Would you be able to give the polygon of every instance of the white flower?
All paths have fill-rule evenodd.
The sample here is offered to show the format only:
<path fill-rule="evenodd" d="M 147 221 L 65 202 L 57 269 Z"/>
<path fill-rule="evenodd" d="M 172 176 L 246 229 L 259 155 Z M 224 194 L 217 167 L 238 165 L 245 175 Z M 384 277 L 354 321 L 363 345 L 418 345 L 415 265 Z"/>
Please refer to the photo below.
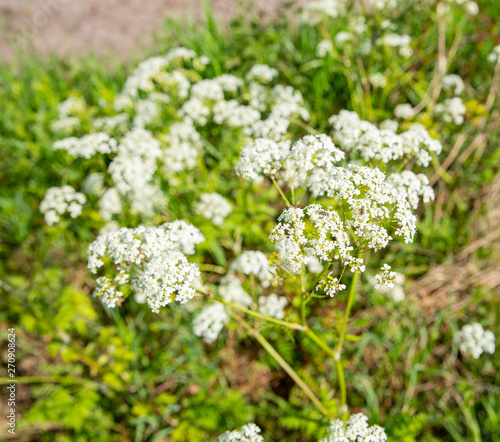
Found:
<path fill-rule="evenodd" d="M 110 138 L 108 134 L 100 132 L 88 135 L 81 138 L 71 137 L 54 142 L 53 148 L 57 150 L 59 149 L 66 150 L 71 156 L 89 159 L 97 153 L 106 154 L 110 154 L 116 152 L 117 148 L 117 143 L 115 139 Z"/>
<path fill-rule="evenodd" d="M 242 127 L 247 128 L 247 131 L 252 131 L 252 128 L 261 120 L 261 115 L 259 111 L 249 106 L 239 104 L 236 100 L 231 100 L 227 101 L 223 100 L 216 103 L 213 108 L 213 118 L 215 123 L 219 124 L 223 124 L 225 123 L 231 127 Z"/>
<path fill-rule="evenodd" d="M 344 31 L 339 31 L 335 36 L 334 41 L 337 46 L 341 46 L 348 42 L 352 41 L 353 40 L 353 36 L 350 32 Z"/>
<path fill-rule="evenodd" d="M 479 10 L 479 8 L 478 4 L 474 1 L 468 1 L 464 4 L 464 8 L 467 13 L 474 16 L 478 14 Z"/>
<path fill-rule="evenodd" d="M 232 210 L 230 203 L 223 197 L 216 193 L 205 193 L 200 196 L 200 201 L 196 204 L 195 208 L 195 212 L 212 221 L 214 225 L 218 226 L 222 224 L 224 219 Z"/>
<path fill-rule="evenodd" d="M 207 124 L 210 113 L 210 108 L 204 104 L 201 100 L 195 97 L 193 97 L 186 101 L 182 106 L 179 111 L 179 115 L 183 118 L 189 118 L 196 124 L 203 126 Z"/>
<path fill-rule="evenodd" d="M 104 175 L 101 173 L 90 173 L 84 180 L 82 185 L 82 189 L 85 193 L 100 196 L 104 193 L 105 188 L 104 187 Z"/>
<path fill-rule="evenodd" d="M 101 235 L 89 246 L 88 255 L 88 268 L 95 274 L 108 260 L 115 265 L 119 275 L 118 284 L 131 283 L 136 290 L 142 293 L 153 312 L 159 312 L 159 308 L 168 304 L 174 300 L 180 303 L 185 303 L 194 296 L 195 291 L 191 283 L 200 273 L 197 265 L 189 262 L 184 254 L 194 254 L 194 246 L 205 239 L 197 229 L 182 221 L 175 221 L 158 227 L 148 227 L 140 226 L 134 229 L 121 228 Z M 97 291 L 96 296 L 103 294 Z M 103 287 L 108 290 L 109 286 Z"/>
<path fill-rule="evenodd" d="M 51 187 L 46 192 L 43 200 L 40 205 L 40 211 L 44 214 L 46 223 L 50 226 L 60 221 L 60 216 L 67 213 L 73 218 L 78 217 L 82 211 L 82 206 L 86 201 L 86 197 L 82 193 L 76 192 L 71 186 L 67 186 L 59 187 Z"/>
<path fill-rule="evenodd" d="M 269 83 L 273 80 L 278 76 L 278 71 L 270 66 L 263 64 L 254 65 L 246 75 L 246 81 L 257 81 L 263 84 Z"/>
<path fill-rule="evenodd" d="M 114 130 L 118 128 L 122 128 L 125 129 L 128 123 L 129 119 L 129 115 L 126 113 L 120 113 L 114 116 L 98 118 L 92 122 L 92 126 L 97 130 L 110 131 Z"/>
<path fill-rule="evenodd" d="M 417 164 L 424 167 L 428 166 L 431 160 L 431 153 L 440 154 L 442 150 L 442 146 L 439 141 L 431 137 L 425 128 L 419 124 L 413 124 L 407 131 L 402 133 L 401 136 L 403 144 L 404 153 L 407 155 L 411 155 L 415 157 Z"/>
<path fill-rule="evenodd" d="M 412 242 L 416 231 L 416 217 L 411 211 L 409 205 L 390 184 L 385 181 L 385 175 L 379 170 L 361 166 L 350 165 L 346 168 L 335 167 L 324 187 L 325 192 L 329 197 L 345 201 L 349 207 L 345 223 L 347 228 L 352 230 L 357 237 L 366 241 L 366 247 L 377 249 L 386 247 L 391 238 L 383 225 L 383 220 L 397 220 L 398 227 L 395 234 L 403 236 L 406 243 Z"/>
<path fill-rule="evenodd" d="M 356 442 L 383 442 L 387 441 L 387 436 L 383 428 L 376 425 L 370 427 L 367 422 L 368 418 L 361 413 L 352 415 L 346 423 L 345 423 L 338 419 L 332 422 L 330 427 L 328 429 L 328 435 L 320 442 L 347 442 L 351 441 Z"/>
<path fill-rule="evenodd" d="M 50 127 L 52 132 L 61 132 L 65 134 L 70 134 L 74 130 L 80 127 L 82 121 L 77 117 L 66 117 L 52 122 Z"/>
<path fill-rule="evenodd" d="M 460 331 L 458 331 L 454 337 L 455 342 L 457 343 L 461 352 L 465 355 L 472 355 L 476 360 L 484 353 L 494 354 L 495 350 L 495 335 L 490 331 L 486 331 L 480 323 L 473 323 L 464 326 Z"/>
<path fill-rule="evenodd" d="M 447 91 L 451 90 L 454 94 L 459 95 L 464 91 L 465 86 L 463 81 L 460 76 L 454 74 L 450 74 L 443 77 L 442 82 L 442 86 L 443 90 Z"/>
<path fill-rule="evenodd" d="M 499 61 L 500 59 L 500 45 L 496 45 L 487 57 L 487 60 L 490 62 L 494 63 Z"/>
<path fill-rule="evenodd" d="M 234 260 L 231 266 L 231 270 L 235 271 L 239 271 L 246 275 L 252 274 L 258 277 L 263 287 L 269 286 L 271 276 L 271 266 L 265 254 L 259 251 L 245 251 Z"/>
<path fill-rule="evenodd" d="M 316 54 L 318 58 L 323 58 L 327 56 L 328 54 L 333 52 L 333 45 L 331 41 L 332 40 L 328 40 L 324 39 L 319 42 L 316 48 Z"/>
<path fill-rule="evenodd" d="M 214 78 L 213 80 L 217 82 L 222 88 L 224 92 L 236 93 L 244 84 L 243 80 L 233 75 L 227 74 L 222 75 Z"/>
<path fill-rule="evenodd" d="M 169 126 L 169 131 L 167 135 L 162 138 L 166 146 L 163 152 L 163 170 L 167 176 L 173 173 L 177 173 L 183 170 L 189 170 L 194 168 L 197 164 L 199 154 L 202 148 L 200 135 L 189 118 L 180 122 L 176 122 Z"/>
<path fill-rule="evenodd" d="M 344 15 L 346 11 L 347 5 L 345 0 L 316 0 L 307 4 L 307 8 L 312 11 L 319 13 L 322 13 L 332 18 L 336 18 Z"/>
<path fill-rule="evenodd" d="M 222 87 L 217 80 L 206 79 L 198 82 L 194 84 L 191 88 L 191 96 L 196 98 L 202 101 L 216 101 L 224 99 L 224 92 Z"/>
<path fill-rule="evenodd" d="M 102 302 L 109 308 L 114 308 L 117 304 L 123 297 L 123 293 L 116 289 L 111 280 L 105 277 L 100 277 L 96 279 L 97 287 L 94 292 L 94 296 L 100 297 Z"/>
<path fill-rule="evenodd" d="M 398 302 L 402 301 L 405 297 L 404 287 L 405 278 L 403 274 L 395 272 L 391 272 L 395 274 L 394 279 L 391 280 L 393 287 L 391 287 L 388 285 L 379 284 L 379 281 L 374 277 L 369 276 L 368 281 L 375 287 L 382 293 L 383 293 L 393 300 L 394 302 Z"/>
<path fill-rule="evenodd" d="M 64 119 L 64 118 L 77 116 L 85 111 L 86 106 L 86 102 L 83 98 L 74 96 L 70 96 L 65 100 L 58 104 L 57 108 L 58 114 L 60 119 Z"/>
<path fill-rule="evenodd" d="M 407 199 L 413 209 L 416 210 L 419 204 L 419 197 L 422 197 L 424 204 L 434 200 L 434 192 L 431 186 L 429 186 L 429 179 L 423 174 L 416 174 L 411 171 L 403 171 L 403 172 L 390 174 L 386 182 L 391 184 L 400 194 L 403 198 Z"/>
<path fill-rule="evenodd" d="M 204 339 L 208 343 L 213 343 L 217 338 L 225 323 L 229 322 L 229 316 L 226 312 L 223 305 L 217 303 L 204 307 L 203 310 L 193 319 L 193 330 L 195 335 Z"/>
<path fill-rule="evenodd" d="M 394 112 L 394 116 L 399 119 L 407 120 L 408 119 L 412 116 L 413 112 L 413 108 L 411 104 L 406 103 L 404 104 L 399 104 L 395 107 Z"/>
<path fill-rule="evenodd" d="M 250 307 L 253 301 L 251 297 L 243 288 L 240 281 L 236 276 L 232 274 L 228 274 L 222 278 L 219 283 L 219 287 L 218 291 L 223 300 L 231 303 L 243 308 L 247 308 Z"/>
<path fill-rule="evenodd" d="M 333 277 L 333 272 L 330 272 L 326 280 L 323 280 L 319 282 L 315 289 L 317 291 L 322 288 L 328 296 L 333 297 L 340 291 L 345 290 L 346 286 L 340 283 L 339 279 Z"/>
<path fill-rule="evenodd" d="M 111 220 L 112 216 L 115 214 L 119 214 L 122 210 L 122 206 L 121 199 L 119 193 L 115 187 L 111 187 L 103 194 L 99 201 L 99 212 L 103 219 L 107 221 Z"/>
<path fill-rule="evenodd" d="M 383 272 L 381 275 L 375 275 L 375 287 L 376 289 L 380 289 L 382 287 L 394 288 L 394 281 L 396 277 L 396 272 L 390 271 L 391 267 L 389 265 L 385 264 L 384 264 L 382 268 Z"/>
<path fill-rule="evenodd" d="M 461 125 L 464 121 L 464 115 L 466 114 L 466 110 L 465 106 L 462 101 L 462 99 L 458 97 L 453 97 L 455 98 L 447 99 L 442 103 L 436 104 L 435 110 L 436 114 L 441 115 L 444 121 L 450 123 L 457 125 Z"/>
<path fill-rule="evenodd" d="M 387 84 L 387 80 L 386 76 L 381 73 L 377 72 L 378 73 L 374 73 L 369 76 L 369 82 L 376 88 L 384 88 Z"/>
<path fill-rule="evenodd" d="M 398 48 L 399 54 L 404 58 L 409 58 L 413 55 L 413 51 L 410 46 L 411 42 L 411 37 L 407 35 L 401 35 L 393 33 L 387 33 L 377 40 L 377 44 L 391 47 Z"/>
<path fill-rule="evenodd" d="M 263 437 L 259 434 L 261 431 L 259 427 L 253 423 L 249 423 L 241 427 L 241 430 L 235 430 L 226 432 L 218 437 L 218 442 L 262 442 L 264 441 Z"/>
<path fill-rule="evenodd" d="M 318 258 L 314 256 L 312 256 L 307 264 L 307 268 L 309 272 L 316 274 L 318 274 L 322 272 L 324 266 Z"/>
<path fill-rule="evenodd" d="M 394 120 L 389 119 L 385 119 L 387 120 L 382 121 L 379 125 L 380 130 L 388 130 L 393 132 L 396 133 L 398 129 L 398 122 Z"/>
<path fill-rule="evenodd" d="M 284 309 L 288 303 L 286 297 L 281 297 L 273 293 L 267 296 L 260 296 L 258 299 L 259 308 L 259 312 L 264 315 L 278 319 L 283 319 L 285 315 Z"/>

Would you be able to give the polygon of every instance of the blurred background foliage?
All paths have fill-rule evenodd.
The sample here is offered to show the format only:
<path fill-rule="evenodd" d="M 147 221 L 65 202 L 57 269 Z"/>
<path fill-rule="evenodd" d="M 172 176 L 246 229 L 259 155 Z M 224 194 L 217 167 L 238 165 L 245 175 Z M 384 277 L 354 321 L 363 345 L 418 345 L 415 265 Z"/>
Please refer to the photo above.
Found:
<path fill-rule="evenodd" d="M 57 59 L 21 52 L 14 63 L 0 65 L 0 323 L 4 336 L 10 326 L 17 329 L 19 440 L 65 440 L 196 441 L 214 440 L 221 432 L 255 420 L 269 440 L 316 440 L 327 424 L 291 381 L 256 343 L 229 327 L 215 344 L 206 345 L 191 332 L 192 315 L 185 307 L 172 305 L 156 316 L 145 306 L 124 304 L 119 310 L 108 310 L 90 296 L 95 284 L 86 269 L 86 248 L 96 235 L 95 228 L 76 221 L 48 228 L 37 208 L 47 188 L 65 181 L 78 182 L 86 176 L 85 168 L 75 168 L 63 153 L 50 148 L 55 140 L 49 125 L 57 116 L 56 106 L 71 94 L 83 95 L 90 105 L 118 92 L 140 57 L 123 64 L 111 56 L 104 62 L 94 57 Z M 478 130 L 484 99 L 489 91 L 492 66 L 486 62 L 487 55 L 500 41 L 500 2 L 479 1 L 480 13 L 475 20 L 463 22 L 463 11 L 451 9 L 447 30 L 451 42 L 457 26 L 463 26 L 464 40 L 449 70 L 460 74 L 477 93 L 466 101 L 469 139 L 445 173 L 435 175 L 436 202 L 420 209 L 417 242 L 388 250 L 389 259 L 410 281 L 406 301 L 396 305 L 364 283 L 354 311 L 350 332 L 363 336 L 354 346 L 347 345 L 346 371 L 351 410 L 364 410 L 372 421 L 384 425 L 392 441 L 500 441 L 500 353 L 479 360 L 463 361 L 451 337 L 464 321 L 475 319 L 498 335 L 500 271 L 500 177 L 500 125 L 489 132 L 481 148 L 467 149 Z M 310 107 L 312 128 L 325 130 L 329 116 L 343 109 L 351 109 L 364 98 L 350 88 L 338 61 L 316 58 L 316 44 L 324 38 L 324 29 L 290 23 L 289 13 L 278 14 L 272 22 L 258 15 L 242 15 L 225 27 L 216 24 L 208 9 L 205 23 L 167 22 L 145 55 L 154 55 L 181 44 L 211 59 L 215 75 L 229 72 L 242 76 L 254 63 L 265 63 L 278 68 L 283 81 L 300 90 Z M 408 81 L 388 59 L 387 71 L 395 73 L 390 93 L 385 97 L 371 96 L 371 118 L 378 121 L 391 117 L 394 104 L 410 101 L 415 104 L 427 87 L 435 64 L 437 25 L 433 12 L 415 2 L 418 14 L 401 14 L 398 20 L 418 36 L 415 53 L 406 70 L 419 73 Z M 279 352 L 316 388 L 324 402 L 332 401 L 336 395 L 327 382 L 335 378 L 333 365 L 306 336 L 293 337 L 277 327 L 264 332 L 276 341 Z M 451 127 L 440 125 L 424 113 L 418 119 L 444 143 L 441 165 L 450 153 L 460 133 Z M 170 195 L 169 208 L 173 217 L 182 217 L 189 209 L 195 183 L 186 182 L 186 195 Z M 258 194 L 244 202 L 252 213 L 276 216 L 279 210 L 262 205 Z M 256 222 L 247 235 L 247 245 L 267 243 L 267 232 Z M 328 336 L 328 328 L 336 319 L 330 307 L 313 326 Z M 226 264 L 214 248 L 205 251 L 221 266 Z M 222 173 L 217 187 L 228 186 Z M 6 364 L 6 348 L 2 347 L 2 365 Z M 342 297 L 331 302 L 342 306 Z"/>

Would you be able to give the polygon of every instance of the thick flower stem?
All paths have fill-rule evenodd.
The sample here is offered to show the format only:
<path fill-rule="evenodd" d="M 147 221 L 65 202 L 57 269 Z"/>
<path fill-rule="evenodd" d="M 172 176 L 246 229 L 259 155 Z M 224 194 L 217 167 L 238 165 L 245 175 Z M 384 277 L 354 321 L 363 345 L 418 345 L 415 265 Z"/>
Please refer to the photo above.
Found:
<path fill-rule="evenodd" d="M 282 357 L 275 349 L 259 332 L 254 329 L 245 321 L 232 313 L 231 315 L 246 329 L 250 336 L 254 337 L 262 346 L 278 363 L 283 369 L 295 382 L 303 391 L 319 410 L 327 417 L 329 414 L 325 407 L 321 403 L 315 394 L 305 382 Z"/>

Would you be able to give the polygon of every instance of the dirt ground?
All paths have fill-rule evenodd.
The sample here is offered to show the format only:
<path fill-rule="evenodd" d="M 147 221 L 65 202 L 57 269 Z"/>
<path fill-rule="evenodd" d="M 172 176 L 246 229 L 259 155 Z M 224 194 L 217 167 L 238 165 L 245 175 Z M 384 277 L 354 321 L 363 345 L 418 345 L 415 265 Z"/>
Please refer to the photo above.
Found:
<path fill-rule="evenodd" d="M 92 51 L 101 56 L 111 52 L 118 53 L 123 60 L 128 53 L 140 53 L 142 47 L 151 42 L 153 31 L 158 28 L 166 17 L 201 19 L 204 14 L 204 0 L 0 0 L 0 57 L 4 60 L 11 60 L 16 51 L 16 47 L 33 47 L 42 54 L 53 54 L 63 57 L 71 53 L 84 54 Z M 211 0 L 214 15 L 218 20 L 227 21 L 240 11 L 242 0 Z M 271 15 L 284 0 L 252 0 L 253 7 Z"/>

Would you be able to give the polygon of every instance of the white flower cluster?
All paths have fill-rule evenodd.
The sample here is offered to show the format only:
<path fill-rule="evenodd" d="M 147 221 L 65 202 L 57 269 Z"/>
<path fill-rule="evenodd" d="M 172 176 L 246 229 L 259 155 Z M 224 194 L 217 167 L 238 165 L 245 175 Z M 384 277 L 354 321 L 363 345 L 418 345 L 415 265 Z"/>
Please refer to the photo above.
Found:
<path fill-rule="evenodd" d="M 380 275 L 375 275 L 375 289 L 379 289 L 382 287 L 394 288 L 394 281 L 396 277 L 396 272 L 391 271 L 391 266 L 384 264 L 381 270 L 384 272 Z"/>
<path fill-rule="evenodd" d="M 129 115 L 125 113 L 120 113 L 113 116 L 97 118 L 92 122 L 92 126 L 97 130 L 101 130 L 107 132 L 111 132 L 119 129 L 120 130 L 125 131 L 128 125 L 129 121 Z"/>
<path fill-rule="evenodd" d="M 311 11 L 316 13 L 320 13 L 332 18 L 336 18 L 345 15 L 347 7 L 347 4 L 345 0 L 318 0 L 311 2 L 307 3 L 307 12 Z M 314 23 L 315 20 L 309 18 L 310 22 Z"/>
<path fill-rule="evenodd" d="M 259 251 L 245 251 L 235 259 L 231 265 L 231 271 L 239 271 L 246 275 L 252 274 L 259 278 L 263 287 L 269 286 L 271 277 L 272 276 L 271 271 L 272 268 L 265 254 Z"/>
<path fill-rule="evenodd" d="M 359 413 L 351 416 L 347 422 L 345 423 L 338 419 L 332 422 L 328 430 L 328 435 L 320 442 L 347 442 L 351 441 L 356 442 L 383 442 L 387 441 L 387 436 L 383 428 L 377 425 L 369 426 L 367 417 L 361 413 Z"/>
<path fill-rule="evenodd" d="M 86 197 L 82 193 L 76 192 L 71 186 L 67 186 L 49 188 L 46 192 L 43 200 L 40 204 L 39 208 L 42 214 L 44 214 L 45 222 L 50 226 L 60 221 L 60 217 L 65 213 L 69 213 L 72 218 L 78 217 L 82 211 L 82 206 L 86 201 Z"/>
<path fill-rule="evenodd" d="M 359 152 L 364 161 L 375 159 L 387 163 L 392 160 L 398 160 L 406 156 L 414 156 L 419 165 L 427 167 L 431 159 L 430 152 L 440 153 L 442 149 L 441 143 L 430 136 L 423 126 L 415 124 L 406 131 L 398 135 L 391 129 L 378 129 L 375 125 L 360 119 L 357 113 L 351 111 L 343 110 L 339 114 L 330 117 L 329 122 L 333 127 L 333 136 L 339 143 L 341 147 L 347 151 Z"/>
<path fill-rule="evenodd" d="M 236 165 L 236 173 L 248 180 L 257 180 L 265 176 L 276 178 L 292 187 L 299 187 L 303 185 L 311 171 L 317 168 L 329 173 L 335 164 L 345 158 L 345 154 L 337 148 L 328 136 L 322 135 L 308 135 L 299 140 L 292 145 L 286 142 L 277 142 L 267 139 L 257 139 L 243 147 L 238 161 Z"/>
<path fill-rule="evenodd" d="M 431 186 L 429 186 L 429 180 L 426 175 L 422 174 L 423 173 L 417 174 L 411 171 L 404 171 L 400 173 L 394 173 L 388 176 L 387 181 L 390 184 L 398 191 L 403 198 L 407 199 L 411 207 L 415 210 L 418 208 L 419 202 L 419 197 L 422 197 L 423 202 L 427 203 L 434 200 L 434 192 Z"/>
<path fill-rule="evenodd" d="M 214 225 L 218 226 L 222 224 L 225 218 L 232 210 L 231 204 L 223 197 L 217 193 L 205 193 L 200 195 L 200 200 L 195 207 L 195 212 L 212 221 Z"/>
<path fill-rule="evenodd" d="M 229 316 L 226 312 L 223 305 L 215 303 L 202 308 L 204 309 L 193 319 L 193 330 L 195 335 L 204 339 L 208 343 L 214 343 L 224 326 L 229 320 Z"/>
<path fill-rule="evenodd" d="M 195 245 L 201 243 L 204 239 L 199 230 L 183 221 L 174 221 L 157 227 L 147 227 L 143 226 L 133 229 L 123 228 L 100 235 L 89 247 L 88 254 L 88 267 L 94 274 L 109 261 L 115 265 L 118 273 L 113 280 L 115 285 L 131 284 L 146 300 L 152 311 L 159 312 L 159 308 L 168 304 L 174 300 L 184 304 L 196 294 L 191 283 L 200 273 L 197 265 L 189 262 L 184 254 L 193 254 Z M 103 302 L 109 298 L 110 284 L 111 279 L 107 279 L 105 284 L 98 285 L 95 296 L 103 296 Z M 112 301 L 107 306 L 112 307 L 117 304 Z"/>
<path fill-rule="evenodd" d="M 394 279 L 391 280 L 392 287 L 381 284 L 378 283 L 377 279 L 373 277 L 369 277 L 369 282 L 382 293 L 391 298 L 395 302 L 399 302 L 406 298 L 405 297 L 404 286 L 405 278 L 403 274 L 397 272 L 393 272 L 395 275 Z"/>
<path fill-rule="evenodd" d="M 411 104 L 407 103 L 402 103 L 404 104 L 399 104 L 395 106 L 394 112 L 394 116 L 399 119 L 406 120 L 410 119 L 410 118 L 413 114 L 413 107 Z"/>
<path fill-rule="evenodd" d="M 324 289 L 326 295 L 333 298 L 339 291 L 345 290 L 346 286 L 345 284 L 341 284 L 339 279 L 333 276 L 333 272 L 330 272 L 326 280 L 323 280 L 318 283 L 315 290 L 318 291 L 321 289 Z"/>
<path fill-rule="evenodd" d="M 344 200 L 350 208 L 345 221 L 347 229 L 352 229 L 357 238 L 364 238 L 367 247 L 375 249 L 384 248 L 391 239 L 383 225 L 384 220 L 397 220 L 398 227 L 395 234 L 404 237 L 406 243 L 412 242 L 416 229 L 416 217 L 411 211 L 408 202 L 400 197 L 396 189 L 385 181 L 385 175 L 379 169 L 353 165 L 350 165 L 346 168 L 336 167 L 329 176 L 324 188 L 328 197 Z"/>
<path fill-rule="evenodd" d="M 51 125 L 51 130 L 55 132 L 61 132 L 70 133 L 81 125 L 80 115 L 86 110 L 86 103 L 84 99 L 80 97 L 70 96 L 58 105 L 57 108 L 59 119 L 52 122 Z"/>
<path fill-rule="evenodd" d="M 493 63 L 498 62 L 500 61 L 500 45 L 496 45 L 490 53 L 487 58 L 488 61 Z"/>
<path fill-rule="evenodd" d="M 264 315 L 278 319 L 283 319 L 285 315 L 285 311 L 284 310 L 288 302 L 286 298 L 277 295 L 273 293 L 267 296 L 260 296 L 258 299 L 258 306 L 259 312 Z"/>
<path fill-rule="evenodd" d="M 161 205 L 161 195 L 160 190 L 150 183 L 157 168 L 157 160 L 161 155 L 160 142 L 152 136 L 150 132 L 144 129 L 136 128 L 126 134 L 122 139 L 118 148 L 118 153 L 109 166 L 108 169 L 116 188 L 121 195 L 128 196 L 134 211 L 147 215 L 152 213 L 154 205 Z"/>
<path fill-rule="evenodd" d="M 375 73 L 374 73 L 369 76 L 369 81 L 371 85 L 375 88 L 384 88 L 387 84 L 387 78 L 384 74 L 377 72 Z"/>
<path fill-rule="evenodd" d="M 270 234 L 270 240 L 275 243 L 286 268 L 294 273 L 300 274 L 304 265 L 308 264 L 312 257 L 327 261 L 332 257 L 345 259 L 352 258 L 350 254 L 352 247 L 344 225 L 336 211 L 323 209 L 319 204 L 313 204 L 304 208 L 288 208 L 284 210 L 278 219 L 279 222 Z M 313 231 L 306 235 L 306 224 L 303 217 L 307 214 L 312 224 Z"/>
<path fill-rule="evenodd" d="M 316 54 L 318 58 L 323 58 L 327 56 L 329 54 L 333 52 L 333 45 L 331 40 L 327 40 L 325 39 L 320 41 L 316 47 Z"/>
<path fill-rule="evenodd" d="M 117 150 L 117 143 L 115 139 L 109 137 L 109 135 L 103 132 L 86 135 L 81 138 L 71 137 L 54 142 L 53 148 L 57 150 L 66 150 L 71 156 L 88 159 L 94 156 L 96 153 L 107 154 L 115 153 Z"/>
<path fill-rule="evenodd" d="M 479 323 L 466 324 L 462 329 L 458 331 L 454 337 L 455 342 L 457 343 L 460 350 L 464 355 L 470 355 L 476 359 L 477 359 L 484 353 L 494 354 L 495 350 L 495 335 L 490 331 L 484 330 L 483 326 Z"/>
<path fill-rule="evenodd" d="M 443 77 L 442 82 L 442 87 L 444 91 L 452 91 L 456 95 L 460 95 L 464 91 L 465 87 L 464 83 L 461 77 L 455 74 L 450 74 Z"/>
<path fill-rule="evenodd" d="M 463 105 L 462 99 L 458 97 L 447 99 L 442 103 L 437 104 L 435 108 L 436 114 L 441 115 L 444 121 L 448 123 L 452 123 L 456 125 L 461 125 L 464 121 L 464 117 L 466 113 L 466 109 L 464 103 Z"/>
<path fill-rule="evenodd" d="M 199 153 L 202 149 L 201 144 L 201 137 L 190 119 L 187 119 L 182 121 L 173 123 L 169 128 L 169 132 L 163 139 L 165 146 L 163 153 L 163 169 L 166 174 L 173 173 L 177 173 L 183 170 L 188 170 L 192 169 L 196 166 Z"/>
<path fill-rule="evenodd" d="M 234 274 L 229 274 L 220 279 L 218 290 L 219 294 L 224 301 L 231 303 L 243 308 L 247 308 L 250 307 L 253 301 L 251 297 L 243 288 L 240 281 Z"/>
<path fill-rule="evenodd" d="M 272 82 L 278 75 L 278 71 L 270 66 L 263 64 L 254 65 L 246 75 L 246 81 L 257 81 L 261 83 L 266 84 Z"/>
<path fill-rule="evenodd" d="M 413 55 L 413 51 L 410 46 L 411 42 L 411 37 L 407 35 L 401 35 L 393 33 L 387 33 L 377 40 L 377 44 L 397 48 L 400 56 L 407 59 Z"/>
<path fill-rule="evenodd" d="M 241 427 L 241 430 L 235 430 L 226 432 L 218 437 L 218 442 L 263 442 L 264 440 L 260 433 L 261 431 L 259 427 L 253 423 L 249 423 Z"/>

